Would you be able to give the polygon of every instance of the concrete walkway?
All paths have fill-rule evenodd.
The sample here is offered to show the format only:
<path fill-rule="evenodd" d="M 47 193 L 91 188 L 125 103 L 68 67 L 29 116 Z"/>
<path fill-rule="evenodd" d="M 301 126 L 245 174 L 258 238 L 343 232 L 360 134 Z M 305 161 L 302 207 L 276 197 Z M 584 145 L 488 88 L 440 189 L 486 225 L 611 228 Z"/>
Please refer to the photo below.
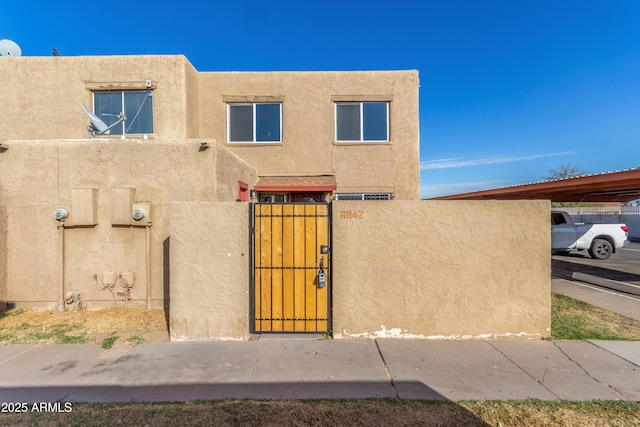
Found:
<path fill-rule="evenodd" d="M 587 283 L 580 282 L 561 279 L 552 279 L 552 292 L 568 296 L 625 316 L 640 321 L 640 297 L 635 295 L 623 295 L 614 291 Z"/>
<path fill-rule="evenodd" d="M 143 344 L 131 348 L 124 344 L 106 352 L 96 345 L 50 345 L 0 346 L 0 402 L 39 402 L 66 401 L 89 402 L 180 401 L 233 398 L 286 399 L 347 398 L 452 399 L 558 399 L 581 400 L 603 399 L 640 400 L 640 342 L 598 341 L 549 341 L 535 340 L 447 341 L 390 339 L 366 340 L 341 340 L 295 339 L 291 336 L 264 337 L 257 341 Z M 552 290 L 632 317 L 640 313 L 640 300 L 625 298 L 560 279 L 552 279 Z"/>
<path fill-rule="evenodd" d="M 230 342 L 142 344 L 111 356 L 95 345 L 45 345 L 0 347 L 0 402 L 76 401 L 81 402 L 175 401 L 233 398 L 286 399 L 353 398 L 448 399 L 567 399 L 576 400 L 611 399 L 640 400 L 640 342 L 524 341 L 440 341 L 391 339 L 371 340 L 301 340 L 286 339 Z"/>

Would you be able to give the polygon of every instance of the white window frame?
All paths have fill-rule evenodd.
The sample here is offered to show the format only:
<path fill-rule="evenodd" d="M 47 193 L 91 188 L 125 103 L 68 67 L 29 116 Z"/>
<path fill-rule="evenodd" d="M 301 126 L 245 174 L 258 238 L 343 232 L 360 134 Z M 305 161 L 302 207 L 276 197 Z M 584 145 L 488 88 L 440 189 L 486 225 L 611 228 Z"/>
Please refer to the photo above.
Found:
<path fill-rule="evenodd" d="M 390 103 L 387 101 L 340 101 L 338 102 L 334 102 L 334 138 L 336 142 L 341 143 L 359 142 L 360 143 L 382 143 L 389 142 L 390 138 L 390 125 L 389 121 L 390 111 Z M 364 103 L 382 103 L 386 104 L 386 139 L 382 140 L 364 140 Z M 338 105 L 346 105 L 344 104 L 355 105 L 359 105 L 360 109 L 360 140 L 338 140 Z"/>
<path fill-rule="evenodd" d="M 283 111 L 283 107 L 282 102 L 227 102 L 227 140 L 228 144 L 281 144 L 283 137 L 282 119 Z M 256 107 L 258 104 L 279 104 L 279 140 L 275 141 L 256 141 L 257 130 Z M 252 131 L 253 139 L 252 141 L 231 141 L 230 137 L 231 135 L 231 106 L 252 106 L 252 115 L 253 113 L 252 121 L 253 127 Z"/>

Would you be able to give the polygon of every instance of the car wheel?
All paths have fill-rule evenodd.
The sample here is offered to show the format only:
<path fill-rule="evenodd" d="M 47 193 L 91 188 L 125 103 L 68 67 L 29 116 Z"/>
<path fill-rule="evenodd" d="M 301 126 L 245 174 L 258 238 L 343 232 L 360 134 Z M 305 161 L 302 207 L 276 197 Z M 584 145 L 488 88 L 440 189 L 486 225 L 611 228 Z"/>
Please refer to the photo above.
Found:
<path fill-rule="evenodd" d="M 591 248 L 590 246 L 589 252 L 590 256 L 595 259 L 606 259 L 610 257 L 613 251 L 613 247 L 609 241 L 602 239 L 595 239 L 592 243 Z"/>

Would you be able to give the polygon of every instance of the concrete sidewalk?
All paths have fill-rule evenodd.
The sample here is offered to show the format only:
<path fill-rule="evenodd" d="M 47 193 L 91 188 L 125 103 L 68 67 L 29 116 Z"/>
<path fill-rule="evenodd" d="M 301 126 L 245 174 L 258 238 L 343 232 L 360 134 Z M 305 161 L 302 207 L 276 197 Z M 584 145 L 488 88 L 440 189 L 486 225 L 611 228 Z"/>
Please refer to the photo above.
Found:
<path fill-rule="evenodd" d="M 551 286 L 552 292 L 563 295 L 591 304 L 636 320 L 640 321 L 640 297 L 635 295 L 627 295 L 616 292 L 584 282 L 566 280 L 557 278 L 551 279 Z"/>
<path fill-rule="evenodd" d="M 233 342 L 143 344 L 116 352 L 103 352 L 97 345 L 64 345 L 0 346 L 0 402 L 74 401 L 79 402 L 183 401 L 203 399 L 244 398 L 275 399 L 353 398 L 448 399 L 567 399 L 576 400 L 609 399 L 640 400 L 640 342 L 578 341 L 442 341 L 389 339 L 369 340 L 264 340 Z"/>
<path fill-rule="evenodd" d="M 59 400 L 85 402 L 180 401 L 234 398 L 283 399 L 349 398 L 450 399 L 557 399 L 580 400 L 605 399 L 640 400 L 640 342 L 604 341 L 526 341 L 522 340 L 446 341 L 388 339 L 368 340 L 330 340 L 296 339 L 292 336 L 265 336 L 257 341 L 143 344 L 133 347 L 123 345 L 106 352 L 96 345 L 56 345 L 0 346 L 0 402 L 50 402 Z M 640 300 L 560 279 L 552 279 L 552 290 L 640 320 Z"/>

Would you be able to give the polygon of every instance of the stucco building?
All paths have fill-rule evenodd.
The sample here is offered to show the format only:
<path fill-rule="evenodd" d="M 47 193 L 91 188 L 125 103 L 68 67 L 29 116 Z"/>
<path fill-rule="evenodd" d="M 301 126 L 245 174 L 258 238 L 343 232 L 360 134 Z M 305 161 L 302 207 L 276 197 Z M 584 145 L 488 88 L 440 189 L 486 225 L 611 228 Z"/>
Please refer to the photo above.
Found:
<path fill-rule="evenodd" d="M 384 194 L 397 199 L 419 199 L 418 75 L 416 71 L 345 72 L 198 72 L 184 56 L 125 56 L 119 57 L 7 57 L 0 63 L 1 94 L 0 140 L 77 140 L 87 138 L 87 118 L 79 107 L 84 104 L 108 124 L 116 120 L 117 114 L 124 112 L 127 118 L 124 123 L 111 130 L 110 138 L 123 134 L 130 142 L 202 139 L 216 142 L 254 167 L 264 181 L 246 182 L 252 189 L 255 184 L 265 192 L 285 194 L 298 191 L 296 187 L 308 189 L 320 188 L 319 192 Z"/>
<path fill-rule="evenodd" d="M 35 309 L 72 309 L 79 293 L 84 308 L 97 309 L 116 304 L 166 309 L 173 340 L 245 338 L 252 332 L 333 331 L 334 336 L 368 336 L 391 331 L 400 336 L 547 334 L 549 325 L 548 206 L 541 202 L 515 202 L 492 205 L 487 202 L 425 202 L 419 200 L 418 71 L 306 72 L 199 72 L 182 56 L 108 56 L 100 57 L 0 57 L 0 304 Z M 474 251 L 457 258 L 460 243 L 490 247 L 492 252 Z M 93 129 L 81 106 L 96 117 Z M 467 292 L 474 281 L 481 281 L 480 291 Z M 98 134 L 102 126 L 112 126 L 107 134 Z"/>
<path fill-rule="evenodd" d="M 334 198 L 419 199 L 418 75 L 416 71 L 365 72 L 198 72 L 184 56 L 145 56 L 89 57 L 2 57 L 0 63 L 0 139 L 7 148 L 0 157 L 0 204 L 6 211 L 10 249 L 2 256 L 4 264 L 0 299 L 24 307 L 61 306 L 59 291 L 49 284 L 64 281 L 64 290 L 83 288 L 83 304 L 98 307 L 110 302 L 102 281 L 113 282 L 111 274 L 133 273 L 137 284 L 146 283 L 151 289 L 143 293 L 139 286 L 132 288 L 132 302 L 160 307 L 168 298 L 161 243 L 170 235 L 166 208 L 171 201 L 220 202 L 248 201 L 251 194 L 260 202 L 326 201 Z M 55 222 L 41 230 L 35 224 L 47 224 L 57 207 L 71 213 L 65 222 L 64 266 L 57 266 L 57 238 Z M 145 248 L 144 225 L 129 218 L 133 203 L 143 201 L 153 206 L 150 248 Z M 80 109 L 82 104 L 110 127 L 122 113 L 127 118 L 102 135 L 88 133 L 89 117 Z M 64 269 L 65 277 L 59 279 L 56 269 Z M 97 286 L 85 286 L 95 280 Z"/>

